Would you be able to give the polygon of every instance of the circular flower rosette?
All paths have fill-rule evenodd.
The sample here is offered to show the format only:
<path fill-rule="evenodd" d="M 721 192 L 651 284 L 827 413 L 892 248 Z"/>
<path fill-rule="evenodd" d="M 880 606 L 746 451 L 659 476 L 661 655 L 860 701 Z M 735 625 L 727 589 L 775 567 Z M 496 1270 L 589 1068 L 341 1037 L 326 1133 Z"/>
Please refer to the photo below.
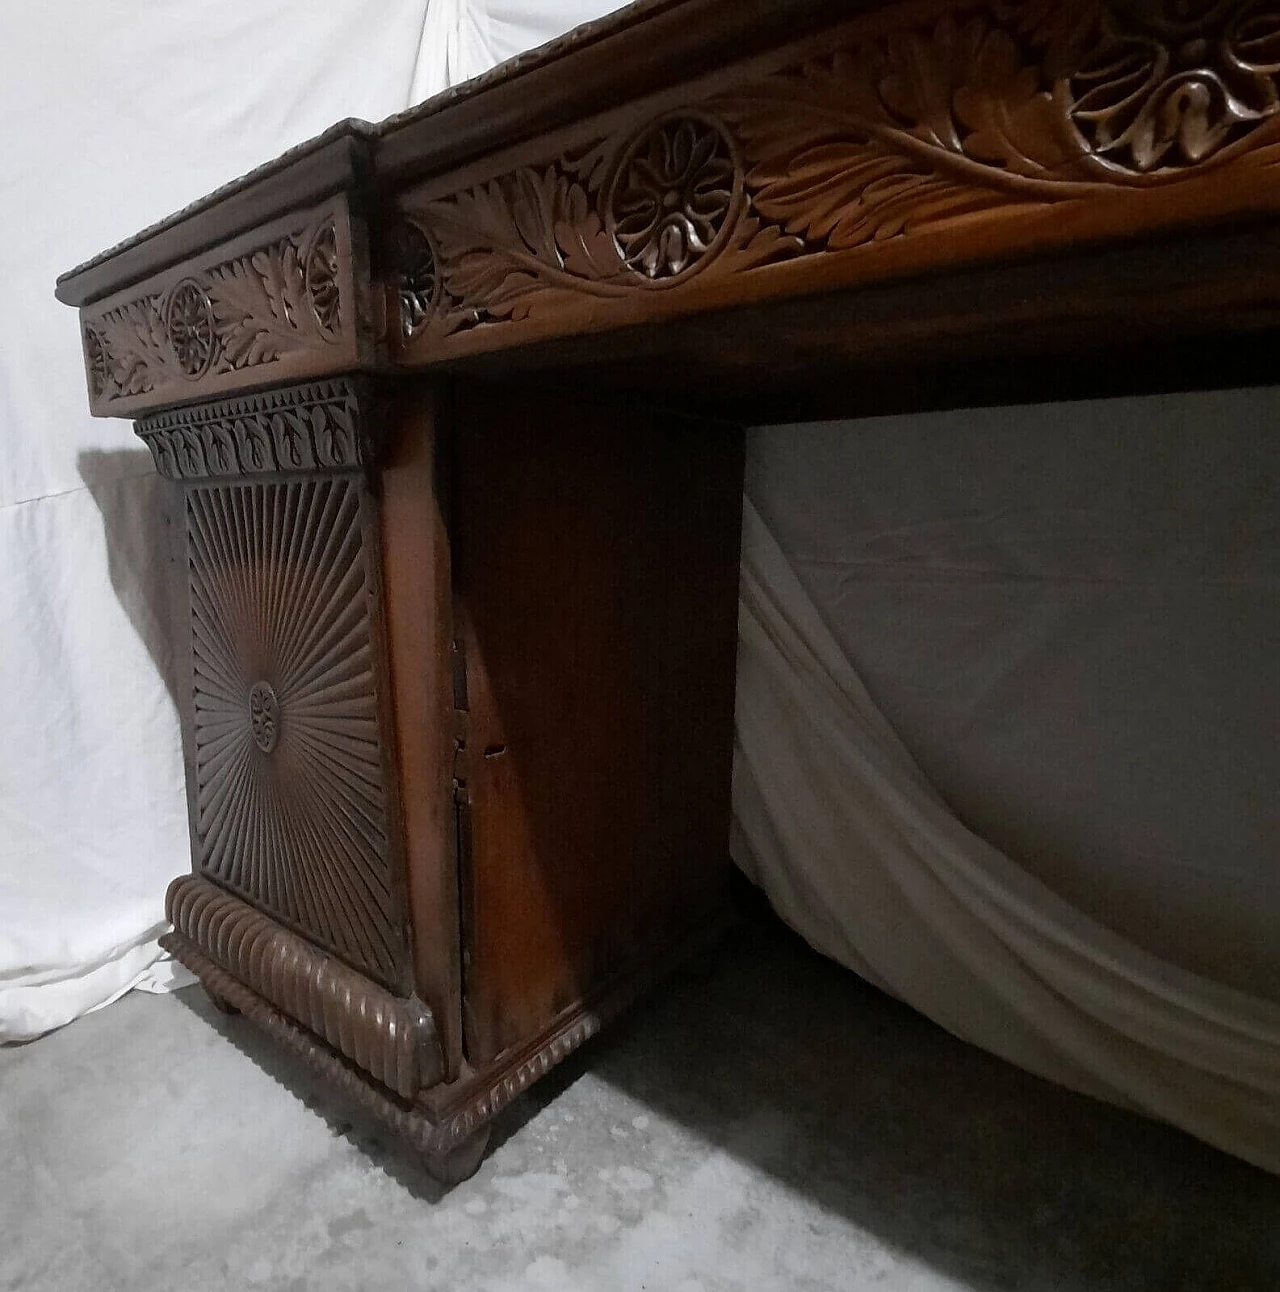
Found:
<path fill-rule="evenodd" d="M 647 124 L 620 152 L 605 201 L 606 227 L 625 266 L 646 285 L 663 286 L 687 278 L 710 263 L 727 242 L 737 224 L 743 200 L 742 170 L 735 145 L 726 130 L 712 117 L 685 112 L 672 114 Z"/>

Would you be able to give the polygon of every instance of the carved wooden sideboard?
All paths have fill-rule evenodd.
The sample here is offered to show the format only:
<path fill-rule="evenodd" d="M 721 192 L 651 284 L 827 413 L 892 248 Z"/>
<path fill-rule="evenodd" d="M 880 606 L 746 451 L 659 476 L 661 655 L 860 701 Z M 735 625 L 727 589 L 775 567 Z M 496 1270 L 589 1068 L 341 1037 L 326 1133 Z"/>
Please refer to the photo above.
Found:
<path fill-rule="evenodd" d="M 227 1008 L 241 1011 L 406 1135 L 446 1179 L 475 1167 L 493 1115 L 724 920 L 743 421 L 1270 379 L 1280 280 L 1280 15 L 1261 0 L 998 0 L 855 4 L 792 0 L 647 0 L 376 127 L 350 120 L 62 277 L 56 294 L 78 308 L 91 411 L 131 417 L 172 490 L 172 575 L 181 594 L 182 720 L 194 866 L 169 888 L 170 948 Z"/>

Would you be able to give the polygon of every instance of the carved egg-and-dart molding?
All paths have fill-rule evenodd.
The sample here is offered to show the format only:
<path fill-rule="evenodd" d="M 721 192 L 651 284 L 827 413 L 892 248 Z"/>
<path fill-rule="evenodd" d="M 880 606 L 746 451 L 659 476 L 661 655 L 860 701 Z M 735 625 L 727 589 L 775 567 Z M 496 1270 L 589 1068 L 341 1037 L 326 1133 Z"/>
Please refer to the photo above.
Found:
<path fill-rule="evenodd" d="M 400 970 L 401 935 L 393 884 L 387 801 L 376 700 L 367 561 L 362 535 L 359 482 L 345 477 L 191 487 L 186 495 L 194 693 L 194 750 L 198 871 L 383 983 L 394 987 Z"/>
<path fill-rule="evenodd" d="M 423 348 L 470 331 L 554 315 L 595 298 L 622 301 L 656 289 L 674 291 L 792 259 L 875 246 L 992 212 L 1029 212 L 1063 201 L 1103 201 L 1123 190 L 1178 184 L 1216 165 L 1273 163 L 1271 146 L 1280 141 L 1280 8 L 1266 0 L 1089 0 L 1070 6 L 1045 0 L 955 0 L 914 8 L 893 28 L 872 13 L 809 45 L 811 56 L 712 91 L 698 102 L 668 108 L 643 127 L 626 126 L 450 194 L 430 183 L 401 195 L 400 209 L 432 251 L 432 294 L 414 296 L 410 337 Z"/>
<path fill-rule="evenodd" d="M 349 378 L 335 378 L 152 413 L 135 424 L 136 432 L 150 448 L 159 474 L 166 479 L 197 479 L 287 471 L 354 468 L 362 462 L 364 451 L 356 390 Z"/>

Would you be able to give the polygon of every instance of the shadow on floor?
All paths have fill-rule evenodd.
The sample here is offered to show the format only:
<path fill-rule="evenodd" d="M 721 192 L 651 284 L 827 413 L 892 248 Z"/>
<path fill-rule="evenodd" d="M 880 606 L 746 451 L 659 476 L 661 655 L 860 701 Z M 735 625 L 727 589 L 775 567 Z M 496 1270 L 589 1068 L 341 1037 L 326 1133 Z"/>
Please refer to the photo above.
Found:
<path fill-rule="evenodd" d="M 725 945 L 699 959 L 668 987 L 537 1084 L 495 1123 L 493 1147 L 505 1142 L 586 1072 L 702 1141 L 708 1156 L 721 1153 L 748 1164 L 906 1255 L 974 1289 L 1053 1289 L 1057 1292 L 1275 1292 L 1280 1286 L 1280 1181 L 1158 1123 L 1062 1090 L 965 1044 L 808 948 L 767 910 L 753 904 Z M 223 1020 L 194 988 L 182 994 L 186 1005 L 212 1020 L 245 1055 L 295 1093 L 416 1197 L 432 1203 L 443 1195 L 408 1148 L 241 1020 Z"/>
<path fill-rule="evenodd" d="M 755 906 L 717 958 L 633 1015 L 594 1053 L 594 1068 L 605 1081 L 703 1137 L 709 1146 L 740 1158 L 902 1252 L 976 1289 L 1030 1288 L 1072 1292 L 1149 1289 L 1155 1292 L 1276 1292 L 1280 1287 L 1280 1180 L 1165 1125 L 1062 1089 L 969 1046 L 809 948 L 767 910 Z"/>

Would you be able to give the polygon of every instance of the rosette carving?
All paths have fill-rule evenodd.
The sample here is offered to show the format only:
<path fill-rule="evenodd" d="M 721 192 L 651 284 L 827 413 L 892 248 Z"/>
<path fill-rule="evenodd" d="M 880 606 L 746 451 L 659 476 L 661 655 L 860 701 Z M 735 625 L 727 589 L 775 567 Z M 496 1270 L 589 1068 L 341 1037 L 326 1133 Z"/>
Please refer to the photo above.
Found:
<path fill-rule="evenodd" d="M 335 226 L 331 219 L 321 224 L 314 234 L 306 251 L 304 277 L 306 291 L 317 322 L 325 335 L 336 335 L 341 329 L 341 295 L 339 285 L 340 265 Z"/>
<path fill-rule="evenodd" d="M 435 252 L 425 233 L 411 221 L 400 219 L 393 222 L 389 232 L 387 257 L 393 275 L 399 309 L 401 336 L 407 340 L 417 332 L 431 313 L 435 304 L 439 282 Z"/>
<path fill-rule="evenodd" d="M 900 26 L 887 26 L 883 10 L 852 19 L 809 59 L 749 75 L 699 101 L 671 105 L 638 129 L 634 122 L 553 157 L 532 155 L 527 164 L 455 193 L 401 199 L 434 248 L 432 308 L 416 312 L 406 337 L 428 344 L 460 332 L 588 307 L 592 321 L 608 317 L 611 307 L 599 304 L 657 290 L 676 292 L 781 260 L 876 246 L 999 210 L 1006 215 L 1065 201 L 1105 202 L 1120 190 L 1182 183 L 1211 166 L 1263 164 L 1280 140 L 1280 8 L 1270 0 L 1091 0 L 1068 6 L 1045 0 L 942 0 L 904 8 Z"/>
<path fill-rule="evenodd" d="M 255 743 L 263 753 L 271 753 L 276 745 L 279 732 L 280 712 L 279 703 L 274 690 L 269 683 L 261 681 L 252 686 L 249 696 L 250 726 Z"/>
<path fill-rule="evenodd" d="M 196 261 L 164 276 L 155 289 L 123 302 L 87 310 L 84 337 L 91 392 L 95 405 L 109 407 L 117 401 L 170 390 L 178 398 L 190 398 L 189 388 L 196 383 L 207 389 L 220 377 L 312 353 L 317 357 L 346 341 L 351 330 L 350 308 L 343 295 L 344 266 L 335 214 L 326 212 L 308 221 L 297 221 L 253 250 L 202 266 Z"/>
<path fill-rule="evenodd" d="M 1103 14 L 1095 36 L 1069 77 L 1070 118 L 1092 152 L 1120 167 L 1144 174 L 1162 165 L 1195 165 L 1278 110 L 1276 75 L 1280 70 L 1280 10 L 1272 3 L 1202 2 L 1160 6 L 1127 5 Z"/>
<path fill-rule="evenodd" d="M 621 299 L 640 291 L 667 290 L 697 275 L 729 273 L 798 252 L 802 246 L 743 210 L 741 173 L 728 132 L 712 116 L 699 112 L 668 116 L 624 137 L 610 138 L 548 165 L 525 167 L 447 197 L 424 202 L 405 201 L 405 215 L 429 238 L 437 281 L 431 313 L 407 335 L 445 336 L 491 322 L 524 319 L 534 312 L 580 300 L 584 296 Z"/>
<path fill-rule="evenodd" d="M 712 249 L 729 223 L 742 186 L 730 142 L 716 124 L 691 117 L 679 117 L 651 126 L 624 152 L 615 176 L 608 203 L 611 227 L 623 262 L 651 280 L 678 276 Z"/>
<path fill-rule="evenodd" d="M 216 341 L 215 324 L 212 305 L 206 292 L 196 281 L 188 279 L 179 283 L 172 291 L 165 307 L 165 327 L 176 364 L 182 375 L 189 379 L 197 379 L 207 371 L 213 359 Z"/>

